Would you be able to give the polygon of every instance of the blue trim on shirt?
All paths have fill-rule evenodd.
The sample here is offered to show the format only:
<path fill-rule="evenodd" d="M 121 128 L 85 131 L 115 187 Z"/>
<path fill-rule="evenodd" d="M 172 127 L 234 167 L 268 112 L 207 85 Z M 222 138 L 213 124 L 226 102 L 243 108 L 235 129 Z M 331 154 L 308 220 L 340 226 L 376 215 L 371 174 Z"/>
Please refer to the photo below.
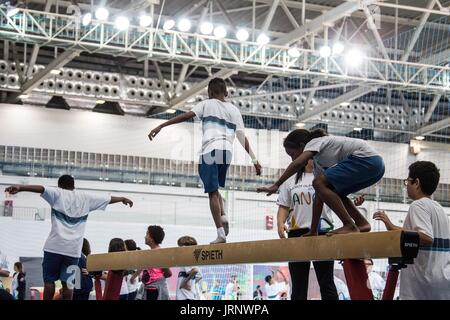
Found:
<path fill-rule="evenodd" d="M 225 120 L 214 116 L 208 116 L 202 118 L 202 122 L 205 123 L 211 122 L 214 123 L 219 124 L 235 131 L 236 129 L 236 125 Z"/>
<path fill-rule="evenodd" d="M 51 214 L 57 219 L 64 223 L 72 226 L 81 223 L 86 222 L 88 215 L 85 215 L 81 217 L 71 217 L 63 213 L 52 208 Z"/>
<path fill-rule="evenodd" d="M 450 252 L 450 239 L 436 238 L 434 238 L 433 241 L 432 245 L 427 246 L 421 245 L 419 248 L 419 250 L 428 251 L 447 252 L 447 251 Z"/>

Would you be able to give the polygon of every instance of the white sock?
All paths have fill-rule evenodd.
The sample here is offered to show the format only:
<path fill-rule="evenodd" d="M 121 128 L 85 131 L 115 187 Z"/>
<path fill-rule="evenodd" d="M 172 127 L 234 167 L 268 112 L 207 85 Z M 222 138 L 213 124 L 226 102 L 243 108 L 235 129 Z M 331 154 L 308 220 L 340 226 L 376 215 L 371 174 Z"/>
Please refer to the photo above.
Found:
<path fill-rule="evenodd" d="M 221 228 L 217 228 L 217 231 L 218 237 L 222 238 L 226 238 L 225 231 L 223 227 L 219 227 Z"/>

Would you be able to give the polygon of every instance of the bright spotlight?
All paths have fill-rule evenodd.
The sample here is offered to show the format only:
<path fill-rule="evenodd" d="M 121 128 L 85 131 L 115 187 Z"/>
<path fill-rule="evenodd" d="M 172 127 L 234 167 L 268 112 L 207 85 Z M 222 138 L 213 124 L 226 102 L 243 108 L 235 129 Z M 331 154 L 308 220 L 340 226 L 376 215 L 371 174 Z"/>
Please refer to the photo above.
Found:
<path fill-rule="evenodd" d="M 99 7 L 95 12 L 95 18 L 98 20 L 107 20 L 109 16 L 109 12 L 106 8 L 102 7 Z"/>
<path fill-rule="evenodd" d="M 218 27 L 214 28 L 214 36 L 220 39 L 225 38 L 227 34 L 227 30 L 222 26 L 216 26 Z"/>
<path fill-rule="evenodd" d="M 423 136 L 416 136 L 415 139 L 419 141 L 421 141 L 425 139 L 425 137 Z"/>
<path fill-rule="evenodd" d="M 321 47 L 319 51 L 321 57 L 323 58 L 327 58 L 331 56 L 331 48 L 329 46 L 325 45 Z"/>
<path fill-rule="evenodd" d="M 173 19 L 169 19 L 164 22 L 163 29 L 167 31 L 167 30 L 171 30 L 175 25 L 175 21 Z"/>
<path fill-rule="evenodd" d="M 116 18 L 115 23 L 115 27 L 119 30 L 124 30 L 128 29 L 128 28 L 130 24 L 129 20 L 125 17 L 124 16 L 120 16 Z"/>
<path fill-rule="evenodd" d="M 298 48 L 296 47 L 292 47 L 288 49 L 288 55 L 293 58 L 298 58 L 300 56 L 300 52 Z"/>
<path fill-rule="evenodd" d="M 363 129 L 364 128 L 357 127 L 356 126 L 353 130 L 357 132 L 361 132 Z"/>
<path fill-rule="evenodd" d="M 148 27 L 152 24 L 153 20 L 151 16 L 147 15 L 144 14 L 139 17 L 139 23 L 141 27 Z"/>
<path fill-rule="evenodd" d="M 186 18 L 183 18 L 178 21 L 178 26 L 177 24 L 178 29 L 182 32 L 186 32 L 190 30 L 191 26 L 191 24 L 190 20 Z"/>
<path fill-rule="evenodd" d="M 332 54 L 335 55 L 339 55 L 343 53 L 344 49 L 345 49 L 343 44 L 341 42 L 337 42 L 335 43 L 334 44 L 332 50 Z"/>
<path fill-rule="evenodd" d="M 91 23 L 92 19 L 92 15 L 91 13 L 87 13 L 83 15 L 82 20 L 82 25 L 85 26 L 89 25 Z"/>
<path fill-rule="evenodd" d="M 362 63 L 363 58 L 363 54 L 360 50 L 356 49 L 352 49 L 346 54 L 345 59 L 346 63 L 350 66 L 356 67 L 357 66 Z"/>
<path fill-rule="evenodd" d="M 205 35 L 208 35 L 212 33 L 214 28 L 213 24 L 207 21 L 206 21 L 202 23 L 200 27 L 200 32 Z"/>
<path fill-rule="evenodd" d="M 270 41 L 270 39 L 266 34 L 262 33 L 257 37 L 257 43 L 260 45 L 265 45 L 269 43 Z"/>
<path fill-rule="evenodd" d="M 296 123 L 295 126 L 301 128 L 305 127 L 305 123 L 299 122 L 300 123 Z"/>
<path fill-rule="evenodd" d="M 249 33 L 246 29 L 240 28 L 242 29 L 237 30 L 236 34 L 236 38 L 240 41 L 246 41 L 249 37 Z"/>
<path fill-rule="evenodd" d="M 166 113 L 172 114 L 176 113 L 176 110 L 174 109 L 168 109 L 167 108 Z"/>

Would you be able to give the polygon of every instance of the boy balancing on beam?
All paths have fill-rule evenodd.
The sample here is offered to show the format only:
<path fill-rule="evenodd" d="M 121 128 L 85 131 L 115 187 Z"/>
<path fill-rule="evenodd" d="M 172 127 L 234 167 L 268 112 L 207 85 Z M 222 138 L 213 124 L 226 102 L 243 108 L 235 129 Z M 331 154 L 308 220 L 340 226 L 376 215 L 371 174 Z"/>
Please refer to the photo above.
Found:
<path fill-rule="evenodd" d="M 228 96 L 226 85 L 224 80 L 219 78 L 214 78 L 209 82 L 208 89 L 209 99 L 199 103 L 188 112 L 165 122 L 151 131 L 148 136 L 152 141 L 162 128 L 175 124 L 183 122 L 192 118 L 197 117 L 202 120 L 203 137 L 201 155 L 199 162 L 199 175 L 204 185 L 205 193 L 208 193 L 210 208 L 217 230 L 217 238 L 210 243 L 225 243 L 228 232 L 228 223 L 225 216 L 223 200 L 219 192 L 219 187 L 225 187 L 226 174 L 231 161 L 234 138 L 237 136 L 238 140 L 250 156 L 257 175 L 261 175 L 261 167 L 255 156 L 245 135 L 243 119 L 238 108 L 224 99 Z"/>
<path fill-rule="evenodd" d="M 44 290 L 44 300 L 53 300 L 55 289 L 55 281 L 61 280 L 63 286 L 62 293 L 63 300 L 72 300 L 73 292 L 73 284 L 68 282 L 73 276 L 74 268 L 78 268 L 78 261 L 80 257 L 82 249 L 86 223 L 89 212 L 97 210 L 106 210 L 106 205 L 121 202 L 125 205 L 133 206 L 133 202 L 127 198 L 121 197 L 94 195 L 87 192 L 75 190 L 75 185 L 73 177 L 69 175 L 62 175 L 58 180 L 58 187 L 47 187 L 36 185 L 18 185 L 10 186 L 4 190 L 10 194 L 16 194 L 20 192 L 30 192 L 39 193 L 44 200 L 48 202 L 51 207 L 51 217 L 52 227 L 48 238 L 44 246 L 43 270 Z"/>
<path fill-rule="evenodd" d="M 310 131 L 303 129 L 297 129 L 290 133 L 285 139 L 295 143 L 303 152 L 289 165 L 284 173 L 275 184 L 269 187 L 258 188 L 256 192 L 265 192 L 269 195 L 275 193 L 284 182 L 306 165 L 309 159 L 314 159 L 314 175 L 313 186 L 316 192 L 310 231 L 303 236 L 314 236 L 318 234 L 318 227 L 324 203 L 333 210 L 343 223 L 342 227 L 328 233 L 329 235 L 356 232 L 370 232 L 370 225 L 357 209 L 354 204 L 347 196 L 351 193 L 355 193 L 378 182 L 383 176 L 385 169 L 383 160 L 379 154 L 363 140 L 334 136 L 329 136 L 321 129 Z"/>

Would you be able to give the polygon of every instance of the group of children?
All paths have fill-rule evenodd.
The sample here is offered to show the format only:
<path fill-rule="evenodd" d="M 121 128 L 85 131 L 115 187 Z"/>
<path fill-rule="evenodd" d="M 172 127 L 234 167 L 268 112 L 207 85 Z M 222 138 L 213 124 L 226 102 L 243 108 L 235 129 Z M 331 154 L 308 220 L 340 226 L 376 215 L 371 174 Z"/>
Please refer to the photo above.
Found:
<path fill-rule="evenodd" d="M 370 224 L 356 207 L 361 200 L 352 201 L 349 196 L 376 183 L 383 177 L 385 169 L 382 157 L 365 141 L 346 137 L 331 136 L 320 130 L 297 129 L 288 134 L 283 145 L 292 162 L 274 185 L 258 188 L 257 192 L 266 192 L 268 196 L 279 191 L 278 233 L 282 239 L 287 231 L 288 237 L 327 235 L 370 231 Z M 388 230 L 398 229 L 416 231 L 420 237 L 420 251 L 415 263 L 402 271 L 400 299 L 450 299 L 450 229 L 447 217 L 442 207 L 431 198 L 439 183 L 439 171 L 432 162 L 420 161 L 409 166 L 409 174 L 405 182 L 409 197 L 414 200 L 411 205 L 403 228 L 393 226 L 385 212 L 376 212 L 374 219 L 384 221 Z M 225 186 L 227 171 L 231 162 L 233 143 L 236 136 L 251 158 L 257 175 L 261 175 L 261 166 L 255 156 L 245 135 L 243 118 L 238 109 L 226 100 L 227 91 L 224 79 L 215 78 L 210 81 L 208 88 L 209 99 L 199 103 L 190 111 L 165 122 L 151 131 L 148 136 L 151 141 L 163 128 L 196 117 L 202 121 L 203 139 L 198 171 L 209 199 L 210 210 L 217 230 L 217 238 L 210 243 L 225 243 L 229 231 L 222 198 L 218 189 Z M 52 208 L 52 230 L 44 248 L 43 272 L 45 285 L 44 298 L 49 299 L 53 297 L 55 279 L 63 280 L 65 298 L 70 299 L 73 291 L 65 285 L 68 277 L 67 267 L 79 263 L 86 220 L 91 211 L 105 209 L 108 204 L 120 202 L 131 207 L 134 203 L 127 198 L 98 196 L 75 190 L 73 178 L 66 175 L 59 179 L 57 188 L 37 186 L 11 186 L 5 190 L 12 194 L 24 191 L 40 193 Z M 336 287 L 333 282 L 334 262 L 313 262 L 323 299 L 337 299 Z M 307 286 L 310 263 L 289 263 L 293 287 L 293 299 L 306 299 Z M 169 276 L 171 270 L 165 269 L 141 272 L 143 280 L 152 282 L 146 288 L 146 297 L 161 298 L 167 294 L 163 282 L 158 280 Z M 180 293 L 189 298 L 188 289 L 192 280 L 199 276 L 198 268 L 189 268 L 180 273 Z M 165 234 L 158 229 L 149 227 L 145 242 L 153 249 L 158 249 Z M 331 220 L 331 211 L 335 213 L 343 223 L 342 227 L 335 229 Z M 179 239 L 179 245 L 195 245 L 196 241 L 191 237 Z M 119 238 L 113 246 L 115 251 L 123 251 L 126 247 Z M 294 201 L 302 196 L 306 201 Z"/>

